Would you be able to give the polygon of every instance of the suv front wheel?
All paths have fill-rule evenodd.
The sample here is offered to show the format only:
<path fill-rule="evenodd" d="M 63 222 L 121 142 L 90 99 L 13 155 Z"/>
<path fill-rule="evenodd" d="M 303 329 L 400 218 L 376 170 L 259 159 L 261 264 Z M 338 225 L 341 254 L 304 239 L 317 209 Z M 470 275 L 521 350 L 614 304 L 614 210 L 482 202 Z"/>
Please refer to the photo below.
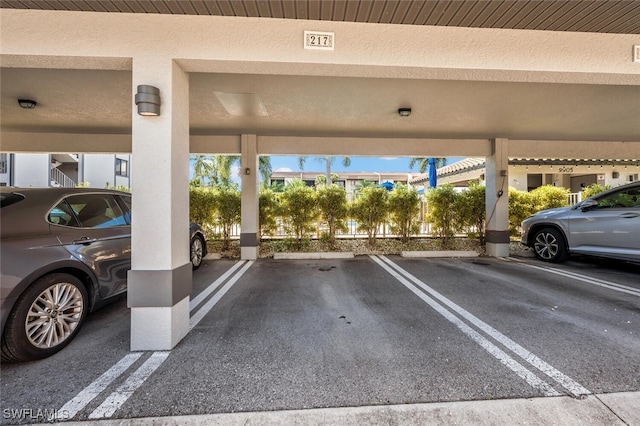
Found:
<path fill-rule="evenodd" d="M 1 353 L 3 361 L 26 361 L 44 358 L 56 353 L 69 344 L 78 332 L 88 311 L 88 293 L 80 280 L 72 275 L 61 273 L 52 273 L 37 280 L 20 296 L 7 320 L 1 343 Z"/>
<path fill-rule="evenodd" d="M 535 232 L 533 239 L 533 246 L 536 257 L 544 261 L 551 262 L 563 262 L 568 256 L 567 247 L 563 236 L 559 231 L 553 228 L 544 228 Z"/>
<path fill-rule="evenodd" d="M 193 271 L 197 269 L 201 266 L 203 260 L 204 254 L 204 243 L 203 238 L 198 235 L 196 235 L 191 238 L 190 253 L 191 260 L 192 266 Z"/>

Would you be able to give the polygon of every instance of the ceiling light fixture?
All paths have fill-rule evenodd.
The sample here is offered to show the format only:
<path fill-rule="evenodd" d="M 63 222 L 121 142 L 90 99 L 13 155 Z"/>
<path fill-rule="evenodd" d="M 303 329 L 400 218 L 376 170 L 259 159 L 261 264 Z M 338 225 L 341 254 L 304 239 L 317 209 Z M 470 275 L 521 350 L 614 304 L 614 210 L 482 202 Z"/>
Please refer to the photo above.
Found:
<path fill-rule="evenodd" d="M 401 107 L 403 108 L 399 108 L 398 111 L 399 116 L 403 117 L 407 117 L 411 115 L 412 109 L 408 107 Z"/>
<path fill-rule="evenodd" d="M 28 109 L 34 109 L 37 104 L 37 102 L 33 100 L 29 99 L 18 99 L 18 102 L 21 108 Z"/>
<path fill-rule="evenodd" d="M 137 85 L 137 92 L 135 96 L 135 103 L 138 108 L 138 114 L 142 116 L 160 116 L 160 107 L 161 101 L 159 89 L 153 86 L 147 85 Z"/>

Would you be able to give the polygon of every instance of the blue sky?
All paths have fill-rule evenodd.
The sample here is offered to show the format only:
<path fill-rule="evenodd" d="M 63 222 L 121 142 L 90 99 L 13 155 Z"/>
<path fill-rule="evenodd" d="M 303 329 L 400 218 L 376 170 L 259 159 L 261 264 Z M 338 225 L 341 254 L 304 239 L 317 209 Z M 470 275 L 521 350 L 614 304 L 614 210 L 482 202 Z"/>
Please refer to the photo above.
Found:
<path fill-rule="evenodd" d="M 342 157 L 336 157 L 332 166 L 332 171 L 337 172 L 345 171 L 352 172 L 409 172 L 418 173 L 418 164 L 412 169 L 409 168 L 410 157 L 350 157 L 351 161 L 351 165 L 346 169 L 342 164 Z M 300 171 L 297 156 L 271 156 L 272 171 Z M 323 173 L 325 169 L 324 161 L 315 160 L 322 157 L 309 157 L 306 161 L 304 167 L 304 171 L 311 172 L 316 171 Z M 448 158 L 447 164 L 452 164 L 462 158 Z"/>
<path fill-rule="evenodd" d="M 345 168 L 342 164 L 342 157 L 335 157 L 332 167 L 332 172 L 397 172 L 419 174 L 419 164 L 412 169 L 409 168 L 410 157 L 350 157 L 351 163 L 349 167 Z M 298 165 L 298 156 L 270 156 L 273 171 L 301 171 Z M 318 161 L 324 157 L 308 157 L 303 168 L 305 172 L 318 172 L 318 174 L 323 174 L 325 170 L 324 160 Z M 232 173 L 231 180 L 240 186 L 239 164 L 234 164 L 232 168 Z M 447 159 L 447 164 L 451 164 L 462 159 L 462 157 L 451 157 Z M 190 171 L 190 178 L 193 178 L 193 169 L 191 166 Z"/>

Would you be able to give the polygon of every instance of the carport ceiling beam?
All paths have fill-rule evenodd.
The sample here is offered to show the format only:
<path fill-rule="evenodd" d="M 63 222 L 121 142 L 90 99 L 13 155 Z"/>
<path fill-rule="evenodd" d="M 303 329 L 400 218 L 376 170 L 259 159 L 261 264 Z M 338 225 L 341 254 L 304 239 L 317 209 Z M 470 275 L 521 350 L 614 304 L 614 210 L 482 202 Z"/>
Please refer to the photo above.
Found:
<path fill-rule="evenodd" d="M 284 136 L 258 136 L 258 143 L 259 155 L 292 155 L 331 156 L 398 156 L 417 157 L 426 156 L 441 157 L 456 156 L 483 157 L 491 154 L 491 142 L 487 139 L 438 139 L 416 138 L 361 138 L 339 137 L 306 137 Z"/>
<path fill-rule="evenodd" d="M 544 141 L 536 140 L 509 140 L 509 158 L 565 158 L 598 159 L 607 159 L 613 157 L 621 159 L 638 159 L 640 152 L 640 141 L 554 141 L 548 140 Z"/>

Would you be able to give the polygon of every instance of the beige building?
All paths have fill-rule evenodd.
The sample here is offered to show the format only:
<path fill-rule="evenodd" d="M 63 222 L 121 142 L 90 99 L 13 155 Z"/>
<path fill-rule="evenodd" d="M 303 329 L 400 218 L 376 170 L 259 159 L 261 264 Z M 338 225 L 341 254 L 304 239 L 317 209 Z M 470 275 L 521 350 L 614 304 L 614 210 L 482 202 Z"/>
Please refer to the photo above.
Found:
<path fill-rule="evenodd" d="M 550 185 L 567 188 L 572 193 L 579 193 L 584 187 L 594 184 L 613 187 L 639 180 L 640 170 L 640 159 L 623 160 L 619 159 L 563 159 L 541 158 L 510 158 L 508 164 L 508 186 L 523 191 L 528 191 L 544 185 Z M 438 176 L 437 185 L 449 183 L 457 187 L 466 187 L 471 180 L 485 181 L 486 175 L 485 158 L 467 158 L 458 162 L 439 168 L 437 172 Z M 429 187 L 428 173 L 410 179 L 409 183 L 418 186 Z"/>
<path fill-rule="evenodd" d="M 397 172 L 335 172 L 331 174 L 338 177 L 332 182 L 346 189 L 348 200 L 353 200 L 357 189 L 365 181 L 373 182 L 377 184 L 389 183 L 394 184 L 402 184 L 407 185 L 412 178 L 412 174 Z M 271 174 L 270 184 L 287 184 L 295 179 L 299 179 L 305 182 L 309 186 L 314 186 L 318 176 L 324 176 L 324 172 L 302 172 L 276 171 Z"/>

